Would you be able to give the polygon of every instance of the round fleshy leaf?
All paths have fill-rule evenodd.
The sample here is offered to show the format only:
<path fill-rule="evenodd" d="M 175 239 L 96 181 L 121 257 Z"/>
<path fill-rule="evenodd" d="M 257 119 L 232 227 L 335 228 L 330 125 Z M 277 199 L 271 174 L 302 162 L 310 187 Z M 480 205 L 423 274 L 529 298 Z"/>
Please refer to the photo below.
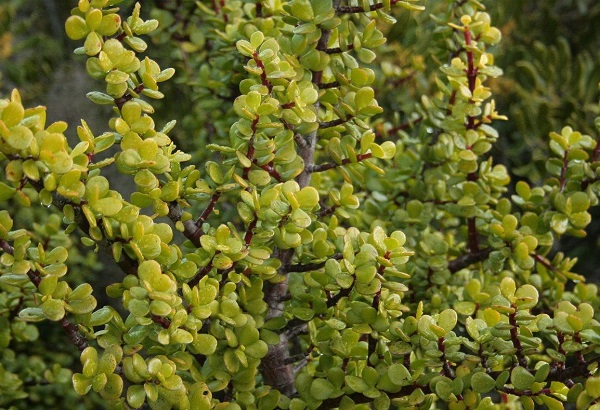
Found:
<path fill-rule="evenodd" d="M 472 375 L 471 381 L 471 385 L 474 390 L 479 393 L 487 393 L 496 387 L 496 382 L 491 376 L 484 372 L 477 372 Z"/>
<path fill-rule="evenodd" d="M 87 36 L 84 45 L 84 49 L 85 53 L 89 56 L 95 56 L 101 51 L 103 42 L 101 37 L 98 33 L 94 32 L 90 32 Z"/>
<path fill-rule="evenodd" d="M 528 370 L 521 366 L 517 366 L 512 370 L 510 378 L 511 382 L 515 388 L 515 389 L 520 390 L 525 390 L 530 388 L 535 381 L 535 377 Z"/>
<path fill-rule="evenodd" d="M 324 400 L 328 399 L 335 390 L 335 388 L 331 382 L 322 378 L 318 378 L 313 380 L 310 387 L 310 394 L 317 400 Z"/>
<path fill-rule="evenodd" d="M 57 299 L 48 299 L 41 304 L 42 309 L 44 313 L 48 319 L 53 321 L 57 321 L 63 318 L 65 314 L 64 301 Z"/>
<path fill-rule="evenodd" d="M 78 40 L 82 39 L 87 36 L 90 31 L 87 25 L 85 20 L 79 16 L 74 15 L 69 17 L 66 21 L 65 26 L 66 33 L 68 37 L 72 40 Z"/>
<path fill-rule="evenodd" d="M 209 334 L 198 334 L 195 339 L 193 343 L 194 348 L 197 350 L 199 354 L 206 355 L 204 356 L 213 354 L 216 350 L 217 346 L 217 341 L 215 337 Z"/>
<path fill-rule="evenodd" d="M 146 393 L 142 385 L 131 385 L 127 390 L 127 401 L 129 405 L 133 408 L 141 408 L 144 403 L 146 399 Z"/>

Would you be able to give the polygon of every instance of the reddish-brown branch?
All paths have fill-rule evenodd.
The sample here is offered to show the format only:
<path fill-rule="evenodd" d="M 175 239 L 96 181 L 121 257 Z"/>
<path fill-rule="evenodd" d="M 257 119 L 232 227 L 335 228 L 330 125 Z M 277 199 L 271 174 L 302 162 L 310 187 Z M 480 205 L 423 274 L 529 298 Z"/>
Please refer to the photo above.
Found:
<path fill-rule="evenodd" d="M 525 396 L 532 396 L 547 395 L 551 393 L 551 389 L 549 388 L 545 388 L 535 392 L 528 390 L 520 391 L 513 388 L 505 387 L 501 388 L 503 389 L 499 389 L 504 393 L 520 397 Z"/>
<path fill-rule="evenodd" d="M 262 85 L 266 86 L 269 92 L 270 93 L 271 93 L 273 86 L 273 85 L 268 79 L 265 67 L 262 61 L 259 57 L 257 52 L 255 50 L 253 53 L 253 59 L 258 67 L 261 69 L 261 75 L 260 73 L 261 81 Z"/>
<path fill-rule="evenodd" d="M 446 115 L 451 115 L 452 113 L 452 107 L 454 106 L 457 94 L 457 90 L 453 90 L 450 96 L 450 97 L 446 111 Z"/>
<path fill-rule="evenodd" d="M 14 248 L 7 242 L 3 239 L 0 238 L 0 248 L 5 252 L 11 255 L 13 255 L 14 251 Z"/>
<path fill-rule="evenodd" d="M 78 326 L 70 321 L 64 316 L 59 322 L 64 331 L 66 332 L 68 337 L 72 344 L 76 346 L 79 351 L 81 352 L 87 348 L 89 344 L 87 339 L 79 330 Z"/>
<path fill-rule="evenodd" d="M 516 355 L 519 365 L 524 368 L 527 368 L 527 361 L 522 352 L 523 349 L 520 341 L 518 338 L 518 325 L 516 320 L 516 316 L 517 308 L 513 305 L 514 312 L 509 314 L 509 323 L 511 326 L 510 332 L 511 336 L 511 340 L 516 350 Z"/>
<path fill-rule="evenodd" d="M 362 13 L 370 11 L 375 11 L 383 8 L 385 4 L 381 3 L 376 3 L 372 5 L 371 4 L 368 11 L 366 11 L 360 6 L 340 6 L 335 8 L 337 13 L 343 14 L 358 13 Z M 391 0 L 391 5 L 394 5 L 402 0 Z"/>
<path fill-rule="evenodd" d="M 215 207 L 221 195 L 221 191 L 216 191 L 211 198 L 210 202 L 195 223 L 198 228 L 200 228 L 214 210 Z"/>
<path fill-rule="evenodd" d="M 255 217 L 248 226 L 248 227 L 244 236 L 244 241 L 247 246 L 251 244 L 250 243 L 254 234 L 253 230 L 256 226 L 258 221 L 258 219 L 255 215 Z"/>
<path fill-rule="evenodd" d="M 115 103 L 115 104 L 119 110 L 121 110 L 125 103 L 133 99 L 133 95 L 131 93 L 127 92 L 127 93 L 122 96 L 122 97 L 114 99 Z M 142 83 L 137 86 L 137 87 L 133 89 L 133 92 L 137 94 L 141 93 L 144 89 L 144 84 Z"/>
<path fill-rule="evenodd" d="M 598 177 L 584 179 L 581 184 L 581 190 L 584 191 L 586 190 L 590 183 L 591 184 L 592 184 L 600 180 L 600 177 L 596 176 Z"/>
<path fill-rule="evenodd" d="M 566 149 L 563 155 L 561 171 L 560 178 L 560 191 L 563 191 L 566 184 L 566 175 L 568 168 L 568 157 L 569 151 L 570 150 Z"/>
<path fill-rule="evenodd" d="M 273 162 L 268 163 L 270 164 L 259 165 L 260 168 L 269 173 L 270 176 L 274 178 L 277 182 L 282 182 L 283 180 L 282 176 L 278 172 L 273 165 Z"/>
<path fill-rule="evenodd" d="M 438 349 L 442 354 L 441 359 L 443 364 L 442 365 L 442 375 L 449 378 L 454 379 L 455 377 L 455 373 L 445 356 L 445 341 L 444 337 L 440 337 L 439 336 L 437 346 L 438 344 Z"/>
<path fill-rule="evenodd" d="M 579 364 L 585 364 L 585 359 L 583 354 L 581 350 L 575 352 L 575 355 Z M 573 340 L 577 343 L 582 344 L 581 334 L 579 332 L 575 332 L 573 336 Z"/>
<path fill-rule="evenodd" d="M 533 257 L 535 261 L 536 261 L 542 265 L 547 269 L 551 271 L 556 271 L 557 269 L 545 258 L 538 254 L 534 254 Z"/>
<path fill-rule="evenodd" d="M 332 206 L 322 209 L 316 214 L 318 218 L 321 218 L 332 215 L 338 207 L 339 206 L 333 205 Z"/>
<path fill-rule="evenodd" d="M 161 326 L 162 328 L 167 329 L 169 328 L 171 323 L 169 319 L 168 318 L 155 315 L 151 315 L 151 318 L 153 322 Z"/>
<path fill-rule="evenodd" d="M 325 163 L 317 165 L 313 164 L 307 167 L 307 172 L 313 173 L 316 172 L 321 172 L 335 168 L 340 166 L 347 165 L 354 162 L 349 158 L 344 158 L 340 164 L 330 163 Z M 368 159 L 372 157 L 372 153 L 368 153 L 360 154 L 356 156 L 356 163 Z"/>
<path fill-rule="evenodd" d="M 319 124 L 319 128 L 322 129 L 329 128 L 344 124 L 352 118 L 352 116 L 347 116 L 347 118 L 345 119 L 340 118 L 333 120 L 325 122 L 323 122 Z"/>
<path fill-rule="evenodd" d="M 387 133 L 389 135 L 394 134 L 400 131 L 408 129 L 419 123 L 423 120 L 423 117 L 419 117 L 415 119 L 398 125 L 388 130 Z"/>
<path fill-rule="evenodd" d="M 202 234 L 202 229 L 198 226 L 191 219 L 186 221 L 182 221 L 184 228 L 183 235 L 192 242 L 195 247 L 199 248 L 200 246 L 199 238 Z M 181 217 L 183 213 L 183 211 L 179 205 L 175 202 L 169 202 L 169 212 L 168 217 L 175 223 L 181 221 Z"/>
<path fill-rule="evenodd" d="M 596 141 L 596 145 L 593 152 L 592 157 L 592 162 L 597 162 L 600 156 L 600 137 L 598 137 Z"/>
<path fill-rule="evenodd" d="M 213 268 L 212 259 L 210 263 L 209 263 L 204 267 L 189 281 L 187 283 L 190 288 L 192 288 L 198 284 L 202 278 L 208 274 L 212 269 Z"/>
<path fill-rule="evenodd" d="M 254 160 L 255 147 L 254 146 L 254 135 L 256 131 L 256 125 L 258 121 L 258 118 L 253 121 L 252 126 L 253 134 L 248 143 L 248 148 L 246 156 L 250 161 Z M 248 175 L 251 168 L 251 166 L 249 166 L 244 168 L 243 172 L 242 177 L 243 178 L 247 180 L 248 179 Z"/>
<path fill-rule="evenodd" d="M 467 219 L 468 231 L 468 249 L 471 254 L 479 254 L 478 232 L 476 226 L 476 217 L 471 217 Z"/>
<path fill-rule="evenodd" d="M 378 341 L 374 336 L 372 332 L 368 334 L 368 348 L 367 361 L 374 354 L 376 353 L 377 347 L 377 341 Z M 374 295 L 372 303 L 372 308 L 374 308 L 378 313 L 379 309 L 380 297 L 381 291 L 379 291 Z"/>
<path fill-rule="evenodd" d="M 472 43 L 472 38 L 470 28 L 466 27 L 463 33 L 465 41 L 466 46 L 467 62 L 467 73 L 468 85 L 472 94 L 474 92 L 476 85 L 476 81 L 478 70 L 475 66 L 474 61 L 474 56 L 472 51 L 470 47 Z"/>
<path fill-rule="evenodd" d="M 341 84 L 337 81 L 332 82 L 319 84 L 318 85 L 320 89 L 326 89 L 339 87 Z"/>
<path fill-rule="evenodd" d="M 329 48 L 325 49 L 324 52 L 328 54 L 337 54 L 352 50 L 354 49 L 354 45 L 352 44 L 348 44 L 346 50 L 342 50 L 341 47 Z"/>
<path fill-rule="evenodd" d="M 88 341 L 86 337 L 80 332 L 78 326 L 65 317 L 63 317 L 58 321 L 61 326 L 66 333 L 69 339 L 74 346 L 76 346 L 79 351 L 83 351 L 88 345 Z M 31 282 L 38 288 L 41 282 L 41 278 L 38 273 L 32 270 L 28 270 L 27 274 Z"/>
<path fill-rule="evenodd" d="M 482 249 L 475 253 L 470 252 L 461 256 L 460 256 L 455 259 L 448 262 L 448 269 L 453 273 L 457 272 L 475 263 L 482 262 L 488 258 L 493 248 L 486 248 Z"/>
<path fill-rule="evenodd" d="M 324 268 L 326 262 L 318 262 L 320 263 L 304 264 L 299 264 L 291 265 L 284 267 L 286 273 L 295 272 L 306 272 L 318 270 Z M 341 253 L 337 253 L 327 258 L 332 259 L 339 260 L 343 258 L 343 256 Z"/>
<path fill-rule="evenodd" d="M 352 285 L 351 287 L 342 289 L 335 295 L 329 299 L 327 301 L 327 307 L 333 307 L 337 305 L 338 301 L 345 297 L 349 296 L 352 288 Z"/>

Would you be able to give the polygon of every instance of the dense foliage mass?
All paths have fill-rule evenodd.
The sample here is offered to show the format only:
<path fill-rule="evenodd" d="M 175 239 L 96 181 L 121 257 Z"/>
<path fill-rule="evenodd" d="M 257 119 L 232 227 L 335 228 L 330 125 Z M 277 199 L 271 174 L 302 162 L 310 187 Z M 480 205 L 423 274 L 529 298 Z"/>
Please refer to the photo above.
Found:
<path fill-rule="evenodd" d="M 220 1 L 156 0 L 143 15 L 141 5 L 119 0 L 80 0 L 63 26 L 87 72 L 102 87 L 86 94 L 95 104 L 110 106 L 112 117 L 101 130 L 83 120 L 76 126 L 76 143 L 68 143 L 66 122 L 48 122 L 46 108 L 27 104 L 16 89 L 0 102 L 0 159 L 2 163 L 0 233 L 0 407 L 10 409 L 57 407 L 59 402 L 119 409 L 426 409 L 563 408 L 567 402 L 579 409 L 596 408 L 600 400 L 600 336 L 598 288 L 573 270 L 576 260 L 561 251 L 564 237 L 585 237 L 600 190 L 600 142 L 590 114 L 597 114 L 597 69 L 585 55 L 572 64 L 580 70 L 563 81 L 578 88 L 565 123 L 549 131 L 531 164 L 511 173 L 493 156 L 530 156 L 526 143 L 507 144 L 503 139 L 534 130 L 549 106 L 561 108 L 562 90 L 544 86 L 544 79 L 571 75 L 556 61 L 571 56 L 566 39 L 552 51 L 540 44 L 535 49 L 543 57 L 528 65 L 499 45 L 502 35 L 490 15 L 507 20 L 508 8 L 487 10 L 479 0 L 429 1 L 426 9 L 413 0 L 296 0 Z M 498 125 L 508 118 L 498 111 L 492 94 L 505 84 L 514 85 L 502 98 L 519 104 L 517 126 Z M 503 80 L 493 50 L 520 69 L 521 79 Z M 559 99 L 520 101 L 548 90 Z M 114 179 L 115 172 L 130 177 L 133 193 Z"/>

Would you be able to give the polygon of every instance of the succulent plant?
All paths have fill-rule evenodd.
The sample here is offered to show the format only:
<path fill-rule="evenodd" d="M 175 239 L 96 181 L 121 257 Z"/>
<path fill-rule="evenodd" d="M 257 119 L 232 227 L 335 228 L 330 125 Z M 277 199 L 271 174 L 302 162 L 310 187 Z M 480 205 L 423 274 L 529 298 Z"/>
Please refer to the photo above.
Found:
<path fill-rule="evenodd" d="M 45 106 L 26 108 L 17 89 L 0 102 L 0 159 L 5 170 L 0 186 L 0 250 L 0 406 L 16 405 L 28 396 L 28 384 L 14 363 L 19 344 L 45 341 L 38 322 L 57 322 L 80 358 L 73 374 L 60 361 L 33 383 L 54 383 L 71 377 L 74 391 L 83 396 L 98 394 L 107 409 L 201 409 L 489 409 L 506 407 L 563 409 L 566 402 L 581 410 L 598 406 L 600 346 L 597 287 L 573 271 L 575 260 L 553 249 L 562 236 L 585 237 L 600 187 L 598 139 L 567 126 L 549 134 L 544 182 L 519 180 L 509 192 L 510 174 L 504 165 L 496 163 L 490 152 L 501 136 L 495 124 L 508 118 L 497 111 L 490 81 L 502 75 L 492 52 L 503 36 L 480 1 L 432 2 L 431 23 L 436 27 L 428 60 L 440 63 L 430 74 L 429 94 L 391 93 L 387 77 L 402 85 L 404 48 L 398 43 L 385 45 L 390 24 L 405 13 L 417 13 L 424 8 L 413 0 L 158 1 L 147 16 L 137 2 L 126 14 L 117 7 L 122 0 L 80 0 L 64 24 L 90 76 L 103 84 L 86 96 L 95 103 L 112 107 L 112 116 L 104 130 L 93 130 L 84 119 L 77 127 L 77 144 L 67 143 L 65 122 L 47 124 Z M 174 81 L 196 99 L 180 132 L 176 120 L 159 115 L 168 82 Z M 115 261 L 119 269 L 104 289 L 76 274 L 86 253 Z M 173 61 L 183 74 L 153 58 L 153 48 L 175 44 Z M 130 177 L 136 189 L 128 198 L 109 176 L 115 171 Z M 44 223 L 33 223 L 17 216 L 16 208 L 40 208 Z M 388 106 L 413 107 L 405 123 Z M 114 303 L 98 304 L 98 292 L 105 292 Z M 378 103 L 378 93 L 387 91 L 385 106 Z"/>

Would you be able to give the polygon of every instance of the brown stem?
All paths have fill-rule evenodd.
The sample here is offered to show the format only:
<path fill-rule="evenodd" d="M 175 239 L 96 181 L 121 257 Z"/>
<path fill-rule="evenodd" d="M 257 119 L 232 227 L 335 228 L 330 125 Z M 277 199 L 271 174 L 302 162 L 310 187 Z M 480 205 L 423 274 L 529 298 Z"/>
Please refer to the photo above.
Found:
<path fill-rule="evenodd" d="M 184 227 L 183 233 L 186 238 L 190 240 L 195 247 L 199 248 L 200 246 L 199 238 L 203 232 L 201 230 L 191 219 L 186 221 L 182 222 Z M 183 213 L 183 211 L 179 204 L 174 201 L 169 203 L 169 210 L 168 217 L 175 223 L 181 221 L 181 217 Z"/>
<path fill-rule="evenodd" d="M 288 337 L 284 334 L 280 334 L 280 340 L 278 344 L 269 346 L 269 350 L 261 363 L 261 370 L 265 383 L 277 389 L 284 395 L 291 396 L 296 393 L 295 383 L 296 370 L 292 364 L 286 364 L 290 356 Z M 301 188 L 309 186 L 312 174 L 307 170 L 313 165 L 318 129 L 303 137 L 307 144 L 298 144 L 298 155 L 302 158 L 305 167 L 296 180 Z M 265 290 L 265 299 L 269 307 L 266 318 L 278 317 L 282 316 L 284 305 L 281 301 L 281 297 L 285 296 L 288 292 L 287 275 L 284 280 L 278 283 L 267 286 Z M 279 250 L 277 253 L 281 262 L 282 266 L 290 266 L 294 254 L 293 250 Z M 320 38 L 317 44 L 317 49 L 326 49 L 331 34 L 330 30 L 322 30 Z M 312 82 L 317 88 L 321 82 L 323 72 L 312 72 Z M 341 0 L 334 0 L 332 5 L 334 9 L 339 7 Z M 319 111 L 319 101 L 314 104 L 315 112 Z"/>
<path fill-rule="evenodd" d="M 326 262 L 319 262 L 321 263 L 305 264 L 301 264 L 291 265 L 285 268 L 285 272 L 306 272 L 313 271 L 321 269 L 325 266 Z M 344 256 L 340 253 L 336 253 L 328 258 L 329 259 L 341 260 Z"/>
<path fill-rule="evenodd" d="M 470 252 L 461 256 L 460 256 L 453 260 L 448 262 L 448 268 L 452 274 L 453 273 L 457 272 L 475 263 L 481 262 L 487 259 L 491 252 L 492 252 L 492 248 L 487 248 L 480 250 L 476 253 L 472 253 Z"/>
<path fill-rule="evenodd" d="M 249 246 L 251 242 L 254 233 L 253 231 L 257 224 L 258 220 L 258 219 L 255 215 L 255 217 L 248 226 L 248 227 L 244 236 L 244 241 L 247 247 L 248 246 Z"/>
<path fill-rule="evenodd" d="M 66 332 L 69 339 L 74 346 L 76 346 L 79 351 L 83 351 L 88 345 L 88 341 L 86 337 L 81 334 L 77 325 L 73 323 L 68 319 L 64 315 L 59 321 L 59 323 L 65 332 Z M 28 270 L 27 274 L 31 282 L 38 288 L 41 282 L 41 278 L 38 273 L 32 270 Z"/>
<path fill-rule="evenodd" d="M 330 48 L 324 49 L 325 53 L 330 54 L 337 54 L 352 50 L 354 49 L 354 45 L 352 44 L 348 44 L 346 50 L 342 50 L 341 47 Z"/>
<path fill-rule="evenodd" d="M 207 219 L 213 211 L 221 195 L 221 191 L 216 191 L 211 198 L 210 202 L 195 223 L 195 225 L 200 229 L 202 225 Z"/>
<path fill-rule="evenodd" d="M 534 260 L 541 264 L 542 265 L 546 268 L 551 271 L 555 271 L 557 270 L 547 259 L 537 253 L 533 255 Z"/>
<path fill-rule="evenodd" d="M 561 193 L 564 189 L 566 184 L 566 175 L 568 168 L 568 157 L 569 151 L 570 150 L 566 149 L 563 155 L 561 171 L 560 178 L 560 189 Z"/>
<path fill-rule="evenodd" d="M 314 164 L 308 167 L 308 172 L 312 173 L 317 172 L 321 172 L 329 170 L 334 168 L 352 163 L 352 160 L 349 158 L 344 158 L 340 164 L 330 163 L 325 163 L 317 165 Z M 370 153 L 360 154 L 356 156 L 358 162 L 368 159 L 372 157 L 372 153 L 368 152 Z"/>
<path fill-rule="evenodd" d="M 209 263 L 204 267 L 189 281 L 187 283 L 190 288 L 192 288 L 198 284 L 202 278 L 208 274 L 212 269 L 213 268 L 212 259 L 210 263 Z"/>
<path fill-rule="evenodd" d="M 161 326 L 162 328 L 167 329 L 170 327 L 170 320 L 167 318 L 155 315 L 151 315 L 151 318 L 153 322 Z"/>
<path fill-rule="evenodd" d="M 446 110 L 446 115 L 448 115 L 448 116 L 452 114 L 452 109 L 455 103 L 457 92 L 456 90 L 453 90 L 450 96 L 449 103 L 448 101 L 448 106 Z"/>
<path fill-rule="evenodd" d="M 509 323 L 511 326 L 510 332 L 511 336 L 511 340 L 516 350 L 516 354 L 518 362 L 521 367 L 527 368 L 527 361 L 522 352 L 522 346 L 520 341 L 518 338 L 518 325 L 516 319 L 516 314 L 517 310 L 515 306 L 512 306 L 515 311 L 509 314 Z"/>
<path fill-rule="evenodd" d="M 467 219 L 468 227 L 468 248 L 470 253 L 475 254 L 479 254 L 478 232 L 476 226 L 476 217 L 472 217 Z"/>
<path fill-rule="evenodd" d="M 341 290 L 334 296 L 327 300 L 327 307 L 332 307 L 337 305 L 338 301 L 345 297 L 349 296 L 351 292 L 352 286 L 348 288 L 339 289 Z"/>
<path fill-rule="evenodd" d="M 588 367 L 595 363 L 600 364 L 600 355 L 588 360 L 583 363 L 578 363 L 574 365 L 567 368 L 552 368 L 548 376 L 547 381 L 556 381 L 563 382 L 568 380 L 580 378 L 587 377 L 588 373 Z"/>
<path fill-rule="evenodd" d="M 283 180 L 282 176 L 278 172 L 273 165 L 273 161 L 268 164 L 260 165 L 259 167 L 265 171 L 269 173 L 270 176 L 274 178 L 277 182 L 282 182 Z"/>
<path fill-rule="evenodd" d="M 600 138 L 599 136 L 596 140 L 596 145 L 593 152 L 591 161 L 594 162 L 598 161 L 598 160 L 600 156 Z"/>
<path fill-rule="evenodd" d="M 321 129 L 329 128 L 344 124 L 352 118 L 353 117 L 349 116 L 345 119 L 340 118 L 333 120 L 329 121 L 320 123 L 319 126 L 320 130 Z"/>
<path fill-rule="evenodd" d="M 273 86 L 273 85 L 268 79 L 265 67 L 262 61 L 259 57 L 257 52 L 255 50 L 253 53 L 253 59 L 257 65 L 261 70 L 261 75 L 260 73 L 261 81 L 262 85 L 266 86 L 269 92 L 270 93 L 271 93 Z"/>
<path fill-rule="evenodd" d="M 370 11 L 375 11 L 383 8 L 385 4 L 381 3 L 376 3 L 372 5 L 371 4 L 368 11 L 366 11 L 360 6 L 341 6 L 335 7 L 336 12 L 342 14 L 358 13 L 362 13 Z M 391 0 L 391 5 L 394 5 L 402 0 Z"/>
<path fill-rule="evenodd" d="M 455 373 L 445 356 L 445 343 L 444 345 L 445 340 L 444 337 L 440 337 L 439 339 L 438 337 L 438 350 L 443 353 L 442 354 L 441 359 L 443 363 L 442 368 L 442 375 L 452 379 L 456 378 L 455 377 Z"/>
<path fill-rule="evenodd" d="M 369 359 L 376 351 L 378 339 L 374 337 L 373 333 L 372 332 L 368 334 L 368 348 L 367 361 L 369 361 Z M 373 298 L 372 305 L 373 308 L 377 311 L 379 311 L 380 296 L 381 292 L 382 291 L 378 291 Z"/>
<path fill-rule="evenodd" d="M 506 387 L 502 387 L 501 391 L 508 394 L 521 397 L 522 396 L 532 396 L 547 395 L 551 393 L 551 389 L 549 388 L 545 388 L 538 391 L 534 392 L 530 390 L 519 391 L 513 388 Z"/>
<path fill-rule="evenodd" d="M 339 87 L 341 84 L 337 81 L 332 82 L 319 84 L 318 85 L 320 89 L 326 89 Z"/>
<path fill-rule="evenodd" d="M 332 206 L 322 209 L 316 214 L 319 219 L 332 215 L 338 207 L 337 205 L 332 205 Z"/>
<path fill-rule="evenodd" d="M 400 131 L 408 129 L 413 126 L 419 123 L 423 120 L 423 117 L 419 117 L 415 119 L 398 125 L 388 130 L 387 133 L 389 135 L 394 134 Z"/>

